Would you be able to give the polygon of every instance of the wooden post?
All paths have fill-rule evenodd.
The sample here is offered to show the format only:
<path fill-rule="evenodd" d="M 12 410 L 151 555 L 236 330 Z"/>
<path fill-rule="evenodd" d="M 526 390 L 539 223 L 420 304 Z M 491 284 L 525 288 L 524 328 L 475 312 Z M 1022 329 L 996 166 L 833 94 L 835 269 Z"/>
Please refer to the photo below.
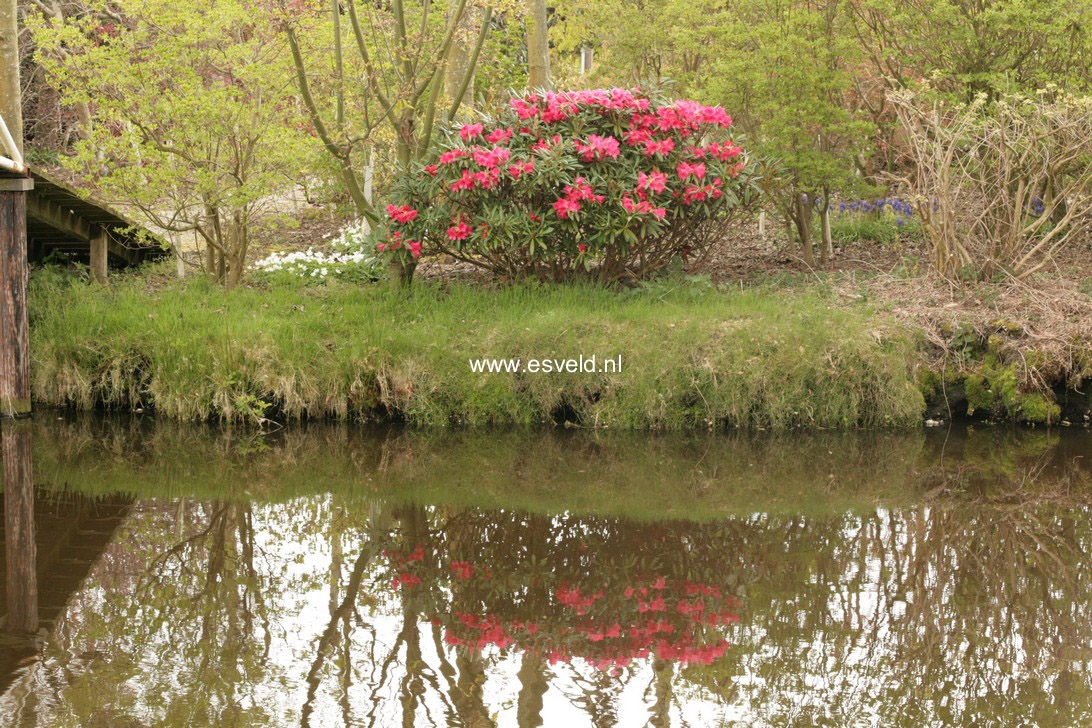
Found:
<path fill-rule="evenodd" d="M 0 416 L 16 417 L 29 415 L 31 410 L 30 391 L 27 305 L 27 287 L 28 273 L 26 231 L 26 191 L 32 188 L 32 180 L 24 178 L 0 179 Z"/>
<path fill-rule="evenodd" d="M 106 229 L 100 227 L 96 233 L 92 235 L 89 243 L 90 247 L 90 267 L 93 280 L 98 283 L 104 285 L 108 284 L 108 273 L 107 269 L 108 259 L 108 233 Z"/>
<path fill-rule="evenodd" d="M 4 487 L 4 521 L 6 568 L 6 594 L 8 611 L 4 628 L 9 632 L 36 633 L 39 627 L 34 504 L 31 457 L 31 432 L 28 422 L 4 422 L 0 427 L 0 447 L 3 457 Z"/>

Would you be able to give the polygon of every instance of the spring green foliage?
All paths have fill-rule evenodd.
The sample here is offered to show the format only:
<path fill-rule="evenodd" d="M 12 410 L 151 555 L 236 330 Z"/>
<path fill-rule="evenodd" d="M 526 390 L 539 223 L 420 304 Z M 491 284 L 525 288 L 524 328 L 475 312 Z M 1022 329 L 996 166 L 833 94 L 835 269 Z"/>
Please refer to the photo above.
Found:
<path fill-rule="evenodd" d="M 281 35 L 266 17 L 241 0 L 210 0 L 194 3 L 173 0 L 150 5 L 140 0 L 94 1 L 101 13 L 73 16 L 63 23 L 31 16 L 41 64 L 49 72 L 65 103 L 89 103 L 94 109 L 94 126 L 81 129 L 82 137 L 67 165 L 94 180 L 99 198 L 136 207 L 152 225 L 171 232 L 194 234 L 225 261 L 225 283 L 235 283 L 241 277 L 254 228 L 270 220 L 263 198 L 286 184 L 305 158 L 318 151 L 298 129 L 301 122 L 292 94 L 291 72 Z M 125 21 L 104 26 L 98 20 L 110 11 Z"/>
<path fill-rule="evenodd" d="M 868 217 L 863 216 L 836 220 L 831 223 L 832 240 L 840 245 L 864 242 L 876 243 L 887 246 L 896 244 L 899 240 L 920 239 L 922 233 L 919 222 L 912 221 L 900 226 L 889 216 Z M 818 237 L 820 228 L 816 224 L 813 233 Z"/>
<path fill-rule="evenodd" d="M 957 0 L 855 0 L 844 5 L 853 23 L 853 30 L 862 48 L 869 49 L 868 60 L 873 72 L 893 88 L 905 88 L 922 79 L 930 79 L 942 90 L 967 102 L 981 92 L 993 97 L 1002 92 L 1034 91 L 1050 83 L 1081 93 L 1092 89 L 1092 4 L 1059 0 L 984 0 L 976 3 Z"/>
<path fill-rule="evenodd" d="M 912 343 L 864 310 L 840 308 L 815 294 L 724 291 L 683 282 L 664 283 L 623 294 L 601 288 L 524 286 L 493 290 L 420 286 L 398 297 L 374 287 L 291 288 L 220 290 L 198 283 L 151 292 L 144 285 L 119 283 L 104 291 L 41 274 L 32 283 L 33 394 L 40 403 L 152 407 L 165 415 L 189 419 L 327 416 L 338 418 L 404 418 L 412 424 L 531 424 L 570 419 L 586 426 L 669 429 L 729 425 L 851 427 L 913 424 L 924 406 L 911 376 Z M 622 358 L 622 373 L 485 374 L 470 371 L 470 358 Z"/>

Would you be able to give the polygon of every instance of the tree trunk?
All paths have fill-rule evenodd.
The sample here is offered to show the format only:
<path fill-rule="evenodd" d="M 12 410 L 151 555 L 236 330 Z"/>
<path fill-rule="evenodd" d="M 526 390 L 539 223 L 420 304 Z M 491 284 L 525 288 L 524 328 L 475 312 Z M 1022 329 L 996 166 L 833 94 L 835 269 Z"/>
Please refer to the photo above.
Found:
<path fill-rule="evenodd" d="M 414 273 L 416 266 L 416 262 L 406 263 L 398 256 L 391 258 L 388 269 L 388 279 L 390 286 L 393 291 L 398 291 L 409 287 L 412 283 Z"/>
<path fill-rule="evenodd" d="M 831 205 L 829 188 L 823 187 L 823 203 L 820 209 L 820 213 L 822 237 L 821 260 L 825 264 L 832 260 L 834 254 L 830 218 L 830 209 Z"/>
<path fill-rule="evenodd" d="M 457 30 L 455 40 L 451 45 L 445 71 L 444 89 L 446 98 L 453 100 L 459 93 L 462 83 L 468 72 L 471 74 L 462 105 L 469 111 L 473 111 L 474 99 L 475 75 L 470 66 L 476 33 L 471 33 L 481 15 L 472 8 L 467 8 L 462 19 L 462 27 Z M 453 3 L 449 9 L 449 23 L 452 19 L 451 14 L 458 6 Z"/>
<path fill-rule="evenodd" d="M 545 0 L 527 0 L 527 18 L 526 22 L 527 32 L 529 86 L 534 89 L 550 88 L 550 66 L 547 21 L 547 10 Z"/>
<path fill-rule="evenodd" d="M 805 262 L 810 268 L 815 266 L 815 260 L 811 228 L 811 207 L 805 203 L 805 194 L 797 192 L 794 199 L 794 219 Z"/>
<path fill-rule="evenodd" d="M 0 112 L 21 154 L 23 147 L 23 129 L 21 103 L 21 91 L 19 65 L 17 10 L 17 0 L 0 0 Z"/>
<path fill-rule="evenodd" d="M 543 697 L 548 689 L 548 683 L 543 670 L 542 657 L 529 651 L 525 651 L 522 656 L 520 666 L 517 675 L 520 686 L 517 701 L 517 723 L 520 728 L 536 728 L 543 725 L 542 711 L 543 707 Z"/>
<path fill-rule="evenodd" d="M 245 260 L 242 255 L 237 254 L 228 259 L 226 271 L 223 271 L 224 265 L 224 256 L 221 256 L 221 267 L 222 271 L 221 278 L 225 288 L 234 288 L 241 281 L 245 264 Z"/>

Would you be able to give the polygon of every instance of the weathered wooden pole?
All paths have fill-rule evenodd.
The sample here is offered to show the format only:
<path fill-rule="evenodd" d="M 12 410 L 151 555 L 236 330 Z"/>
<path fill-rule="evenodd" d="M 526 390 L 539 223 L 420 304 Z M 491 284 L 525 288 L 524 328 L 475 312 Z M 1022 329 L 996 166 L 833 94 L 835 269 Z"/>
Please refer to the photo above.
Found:
<path fill-rule="evenodd" d="M 28 327 L 26 304 L 28 271 L 27 262 L 25 195 L 33 185 L 23 165 L 22 148 L 22 121 L 19 70 L 17 0 L 0 0 L 0 119 L 4 120 L 0 127 L 0 140 L 5 148 L 0 154 L 9 156 L 15 166 L 0 176 L 0 415 L 14 417 L 29 415 L 31 409 L 30 398 Z"/>
<path fill-rule="evenodd" d="M 5 538 L 7 614 L 4 629 L 10 632 L 35 633 L 39 627 L 34 504 L 31 457 L 31 432 L 28 422 L 5 422 L 0 425 L 0 446 L 2 450 L 4 479 L 4 530 Z"/>
<path fill-rule="evenodd" d="M 108 284 L 108 231 L 101 226 L 92 236 L 89 243 L 90 249 L 90 268 L 93 280 L 97 283 L 104 285 Z"/>
<path fill-rule="evenodd" d="M 0 179 L 0 415 L 7 417 L 20 417 L 31 413 L 29 364 L 27 301 L 28 264 L 25 231 L 25 196 L 31 180 L 15 179 Z"/>
<path fill-rule="evenodd" d="M 23 161 L 23 138 L 18 41 L 17 0 L 0 0 L 0 151 L 6 161 L 0 176 L 0 415 L 12 418 L 31 414 L 30 396 L 27 299 L 26 193 L 33 185 Z M 31 433 L 27 423 L 4 422 L 0 427 L 0 449 L 3 458 L 7 613 L 4 627 L 10 631 L 32 633 L 38 631 L 37 570 L 31 452 Z"/>

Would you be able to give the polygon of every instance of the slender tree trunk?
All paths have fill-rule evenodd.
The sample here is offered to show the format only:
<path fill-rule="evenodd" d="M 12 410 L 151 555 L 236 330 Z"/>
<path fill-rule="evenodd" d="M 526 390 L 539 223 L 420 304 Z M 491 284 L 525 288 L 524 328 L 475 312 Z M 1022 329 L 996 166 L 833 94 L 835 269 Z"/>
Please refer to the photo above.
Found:
<path fill-rule="evenodd" d="M 543 697 L 548 689 L 548 683 L 543 670 L 542 657 L 529 651 L 525 651 L 522 656 L 519 670 L 517 675 L 520 685 L 517 702 L 517 723 L 520 728 L 536 728 L 543 725 L 542 711 L 543 707 Z"/>
<path fill-rule="evenodd" d="M 547 22 L 547 10 L 545 0 L 527 0 L 527 17 L 526 21 L 527 33 L 529 87 L 534 88 L 550 88 L 550 67 Z"/>
<path fill-rule="evenodd" d="M 481 15 L 472 8 L 465 10 L 462 26 L 456 32 L 456 40 L 451 45 L 445 71 L 444 88 L 446 99 L 453 99 L 457 96 L 467 73 L 471 74 L 462 105 L 469 111 L 473 111 L 475 78 L 474 70 L 470 66 L 475 34 L 470 32 Z M 449 10 L 449 22 L 453 21 L 451 15 L 457 8 L 453 4 Z"/>
<path fill-rule="evenodd" d="M 332 15 L 334 42 L 337 105 L 336 110 L 336 124 L 339 132 L 343 130 L 345 118 L 345 105 L 342 39 L 341 24 L 341 0 L 332 0 Z"/>
<path fill-rule="evenodd" d="M 810 268 L 815 266 L 815 259 L 811 228 L 811 208 L 805 201 L 804 193 L 796 192 L 794 200 L 794 219 L 805 262 Z"/>
<path fill-rule="evenodd" d="M 399 256 L 392 257 L 388 268 L 388 280 L 392 290 L 397 291 L 407 288 L 411 285 L 416 267 L 416 261 L 409 263 L 404 263 Z"/>
<path fill-rule="evenodd" d="M 21 103 L 21 91 L 19 65 L 17 10 L 17 0 L 0 0 L 0 112 L 21 153 L 23 148 L 23 129 Z"/>
<path fill-rule="evenodd" d="M 823 187 L 823 203 L 820 210 L 822 237 L 821 260 L 825 264 L 832 260 L 834 254 L 830 218 L 830 209 L 831 205 L 829 188 Z"/>

